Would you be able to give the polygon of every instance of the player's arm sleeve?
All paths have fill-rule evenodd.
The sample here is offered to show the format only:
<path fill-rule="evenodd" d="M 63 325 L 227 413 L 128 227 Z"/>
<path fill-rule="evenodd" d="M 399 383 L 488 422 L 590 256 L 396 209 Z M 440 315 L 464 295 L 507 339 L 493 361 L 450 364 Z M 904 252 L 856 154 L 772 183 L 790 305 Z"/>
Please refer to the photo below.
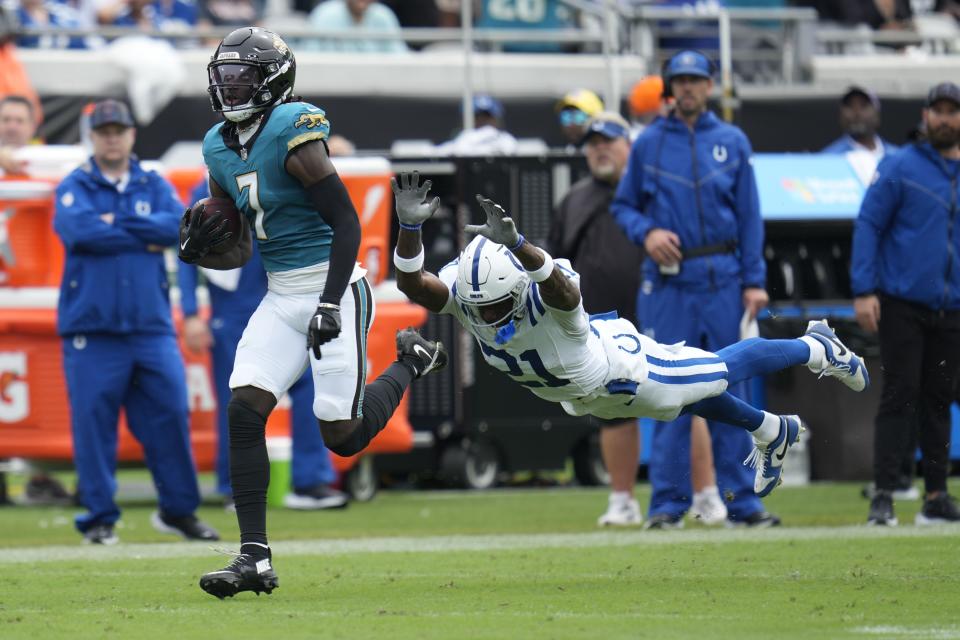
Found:
<path fill-rule="evenodd" d="M 742 284 L 744 288 L 751 287 L 764 288 L 766 284 L 766 266 L 763 255 L 764 232 L 757 186 L 752 163 L 752 150 L 744 135 L 741 145 L 741 163 L 738 171 L 735 189 L 735 198 L 738 223 L 738 243 L 740 255 Z"/>
<path fill-rule="evenodd" d="M 198 306 L 196 292 L 198 281 L 198 269 L 195 265 L 178 261 L 177 272 L 178 285 L 181 295 L 180 304 L 184 317 L 197 315 L 198 311 Z"/>
<path fill-rule="evenodd" d="M 104 221 L 100 217 L 103 212 L 95 211 L 93 205 L 83 187 L 68 178 L 57 188 L 55 211 L 53 226 L 68 251 L 80 253 L 103 254 L 113 254 L 145 250 L 147 246 L 144 242 L 127 231 Z"/>
<path fill-rule="evenodd" d="M 118 216 L 116 222 L 118 226 L 134 235 L 149 244 L 164 246 L 172 246 L 178 242 L 180 222 L 184 209 L 171 184 L 156 176 L 154 186 L 155 196 L 153 200 L 156 206 L 156 210 L 151 211 L 149 215 L 141 216 L 134 212 L 127 212 L 122 216 Z"/>
<path fill-rule="evenodd" d="M 333 229 L 333 238 L 325 287 L 320 299 L 324 303 L 339 304 L 353 272 L 360 244 L 361 230 L 359 219 L 350 199 L 347 190 L 337 174 L 334 173 L 309 186 L 306 190 L 312 202 L 324 220 Z"/>
<path fill-rule="evenodd" d="M 902 194 L 902 185 L 897 176 L 898 168 L 894 157 L 889 157 L 880 162 L 873 182 L 866 192 L 854 225 L 852 244 L 851 271 L 851 288 L 854 296 L 867 295 L 876 292 L 878 285 L 878 250 L 882 238 L 888 229 L 897 210 L 901 206 Z"/>
<path fill-rule="evenodd" d="M 361 229 L 359 218 L 346 189 L 329 157 L 326 144 L 329 135 L 330 125 L 322 109 L 305 105 L 302 109 L 296 110 L 281 140 L 286 142 L 286 154 L 283 158 L 283 169 L 302 183 L 310 201 L 333 232 L 333 238 L 325 287 L 320 299 L 324 303 L 339 304 L 352 276 L 360 245 Z"/>
<path fill-rule="evenodd" d="M 645 212 L 647 200 L 642 188 L 644 170 L 642 154 L 642 144 L 633 144 L 626 169 L 622 178 L 619 183 L 610 209 L 611 214 L 626 236 L 636 245 L 643 246 L 646 236 L 653 227 L 653 221 Z"/>

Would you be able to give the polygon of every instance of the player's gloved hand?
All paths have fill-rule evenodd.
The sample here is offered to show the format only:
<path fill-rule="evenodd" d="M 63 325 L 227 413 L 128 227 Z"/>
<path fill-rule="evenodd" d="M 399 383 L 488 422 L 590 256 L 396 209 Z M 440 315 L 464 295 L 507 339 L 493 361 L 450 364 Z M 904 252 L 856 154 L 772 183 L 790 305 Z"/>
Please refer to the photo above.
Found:
<path fill-rule="evenodd" d="M 340 334 L 341 328 L 340 306 L 333 304 L 320 302 L 309 324 L 307 334 L 307 349 L 312 351 L 315 358 L 319 360 L 321 356 L 320 346 L 334 339 Z"/>
<path fill-rule="evenodd" d="M 486 223 L 482 225 L 468 225 L 464 227 L 465 232 L 481 235 L 492 241 L 513 249 L 519 242 L 521 237 L 513 220 L 502 207 L 491 200 L 477 194 L 476 198 L 487 217 Z"/>
<path fill-rule="evenodd" d="M 227 220 L 221 216 L 211 216 L 201 222 L 203 207 L 202 205 L 193 211 L 188 207 L 181 220 L 179 255 L 180 259 L 188 263 L 196 263 L 203 259 L 211 249 L 232 238 L 233 233 L 226 230 Z"/>
<path fill-rule="evenodd" d="M 428 204 L 425 200 L 432 185 L 432 181 L 426 180 L 420 187 L 418 171 L 411 173 L 401 173 L 399 185 L 396 178 L 391 178 L 391 185 L 394 193 L 398 218 L 402 224 L 415 227 L 420 225 L 434 214 L 439 206 L 439 197 L 434 197 Z"/>

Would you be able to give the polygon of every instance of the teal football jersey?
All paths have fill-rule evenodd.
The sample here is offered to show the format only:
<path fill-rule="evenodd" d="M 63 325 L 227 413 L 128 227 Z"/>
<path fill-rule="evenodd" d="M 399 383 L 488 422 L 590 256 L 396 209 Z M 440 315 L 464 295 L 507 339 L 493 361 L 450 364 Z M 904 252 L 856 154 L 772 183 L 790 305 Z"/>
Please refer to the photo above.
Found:
<path fill-rule="evenodd" d="M 301 145 L 311 141 L 328 139 L 330 127 L 323 110 L 305 102 L 293 102 L 277 106 L 268 113 L 266 122 L 253 140 L 248 142 L 247 149 L 241 149 L 234 133 L 231 140 L 225 140 L 224 132 L 225 122 L 216 125 L 209 130 L 203 141 L 203 156 L 211 176 L 230 196 L 245 216 L 258 243 L 265 268 L 268 272 L 281 272 L 315 265 L 329 260 L 333 232 L 310 201 L 301 183 L 286 171 L 285 164 L 288 154 Z"/>

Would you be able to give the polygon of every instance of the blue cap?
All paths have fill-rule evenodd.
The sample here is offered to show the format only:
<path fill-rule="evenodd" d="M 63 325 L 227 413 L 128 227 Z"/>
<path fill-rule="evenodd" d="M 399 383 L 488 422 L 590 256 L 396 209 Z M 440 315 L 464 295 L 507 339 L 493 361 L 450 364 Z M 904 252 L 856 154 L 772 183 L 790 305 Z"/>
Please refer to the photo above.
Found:
<path fill-rule="evenodd" d="M 707 78 L 711 78 L 713 66 L 709 59 L 703 53 L 692 50 L 686 50 L 678 53 L 669 60 L 664 70 L 663 75 L 668 82 L 677 76 L 686 75 Z"/>
<path fill-rule="evenodd" d="M 600 135 L 611 140 L 618 138 L 623 138 L 630 141 L 630 131 L 629 124 L 619 114 L 610 112 L 602 112 L 590 120 L 585 127 L 585 131 L 581 139 L 581 144 L 585 144 L 593 135 Z"/>
<path fill-rule="evenodd" d="M 135 123 L 128 107 L 124 103 L 112 99 L 108 99 L 95 103 L 89 117 L 89 123 L 92 130 L 108 124 L 117 124 L 126 127 L 134 127 Z"/>
<path fill-rule="evenodd" d="M 473 106 L 474 112 L 481 112 L 486 113 L 498 119 L 502 118 L 504 114 L 504 109 L 500 101 L 487 94 L 476 94 L 473 99 Z"/>

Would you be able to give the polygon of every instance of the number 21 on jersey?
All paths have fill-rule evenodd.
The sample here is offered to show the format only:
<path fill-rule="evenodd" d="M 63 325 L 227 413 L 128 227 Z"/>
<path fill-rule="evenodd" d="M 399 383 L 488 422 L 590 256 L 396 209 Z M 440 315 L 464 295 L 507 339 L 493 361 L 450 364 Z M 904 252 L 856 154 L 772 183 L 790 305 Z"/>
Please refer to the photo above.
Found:
<path fill-rule="evenodd" d="M 268 240 L 264 226 L 264 211 L 260 203 L 258 184 L 258 176 L 256 171 L 246 173 L 236 176 L 236 181 L 238 189 L 242 192 L 245 188 L 249 189 L 248 194 L 248 199 L 249 207 L 255 212 L 255 229 L 257 240 Z"/>

